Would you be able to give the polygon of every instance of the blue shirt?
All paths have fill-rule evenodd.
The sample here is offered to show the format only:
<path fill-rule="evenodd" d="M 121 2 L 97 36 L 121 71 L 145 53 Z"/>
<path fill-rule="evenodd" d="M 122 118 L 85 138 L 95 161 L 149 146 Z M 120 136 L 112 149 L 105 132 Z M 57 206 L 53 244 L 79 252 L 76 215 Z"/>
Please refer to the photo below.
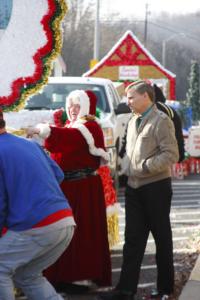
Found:
<path fill-rule="evenodd" d="M 0 134 L 0 230 L 5 226 L 11 230 L 18 231 L 29 229 L 46 217 L 60 210 L 67 209 L 71 210 L 67 200 L 60 187 L 59 184 L 64 178 L 62 170 L 58 166 L 43 150 L 38 144 L 21 137 L 18 137 L 8 133 Z"/>

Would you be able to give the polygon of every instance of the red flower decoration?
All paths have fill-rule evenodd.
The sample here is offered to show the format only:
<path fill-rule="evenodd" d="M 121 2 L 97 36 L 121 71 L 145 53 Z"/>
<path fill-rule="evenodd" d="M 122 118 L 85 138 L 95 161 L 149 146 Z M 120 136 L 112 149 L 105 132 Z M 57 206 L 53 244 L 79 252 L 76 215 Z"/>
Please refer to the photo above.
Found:
<path fill-rule="evenodd" d="M 55 111 L 53 115 L 54 119 L 54 122 L 57 127 L 63 127 L 64 125 L 62 117 L 63 115 L 64 110 L 63 109 L 59 109 Z"/>

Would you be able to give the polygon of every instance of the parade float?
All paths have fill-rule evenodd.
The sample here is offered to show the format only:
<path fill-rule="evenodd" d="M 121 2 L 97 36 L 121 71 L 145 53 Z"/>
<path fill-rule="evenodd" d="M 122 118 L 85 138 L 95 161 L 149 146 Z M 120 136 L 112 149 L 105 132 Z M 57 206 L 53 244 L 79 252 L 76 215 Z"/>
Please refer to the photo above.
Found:
<path fill-rule="evenodd" d="M 66 4 L 64 0 L 14 0 L 10 21 L 1 39 L 0 56 L 1 57 L 0 64 L 0 104 L 4 111 L 14 111 L 22 109 L 27 99 L 32 95 L 38 92 L 47 82 L 52 69 L 52 63 L 61 51 L 62 43 L 62 39 L 61 22 L 67 10 Z"/>

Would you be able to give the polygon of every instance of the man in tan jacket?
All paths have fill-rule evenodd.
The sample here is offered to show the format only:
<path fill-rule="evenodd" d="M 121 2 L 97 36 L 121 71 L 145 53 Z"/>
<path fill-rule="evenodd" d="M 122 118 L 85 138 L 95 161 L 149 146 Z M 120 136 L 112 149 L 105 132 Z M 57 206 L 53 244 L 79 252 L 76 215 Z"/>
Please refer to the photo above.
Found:
<path fill-rule="evenodd" d="M 128 176 L 128 182 L 125 194 L 126 226 L 125 231 L 125 242 L 123 252 L 123 263 L 120 278 L 117 287 L 113 292 L 103 295 L 101 299 L 124 300 L 133 300 L 137 291 L 140 269 L 145 250 L 148 237 L 151 232 L 155 240 L 156 248 L 157 277 L 157 293 L 153 297 L 160 300 L 168 299 L 170 294 L 173 293 L 174 279 L 173 256 L 172 234 L 169 215 L 170 211 L 172 194 L 171 177 L 170 169 L 172 164 L 178 161 L 179 154 L 175 134 L 174 126 L 172 122 L 166 114 L 158 110 L 154 102 L 154 90 L 150 83 L 143 81 L 139 81 L 129 85 L 126 90 L 129 106 L 134 113 L 128 125 L 126 153 L 126 173 Z"/>

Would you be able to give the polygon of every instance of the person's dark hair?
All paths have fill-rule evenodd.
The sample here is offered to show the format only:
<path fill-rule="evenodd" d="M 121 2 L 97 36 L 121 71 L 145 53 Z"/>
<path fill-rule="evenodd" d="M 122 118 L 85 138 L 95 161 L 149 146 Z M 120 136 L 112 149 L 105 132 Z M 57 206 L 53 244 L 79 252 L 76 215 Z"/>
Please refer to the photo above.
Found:
<path fill-rule="evenodd" d="M 5 128 L 6 122 L 5 124 L 5 120 L 1 119 L 0 120 L 0 129 Z"/>
<path fill-rule="evenodd" d="M 4 128 L 6 124 L 5 120 L 3 118 L 3 111 L 0 107 L 0 129 Z"/>
<path fill-rule="evenodd" d="M 155 102 L 160 102 L 165 103 L 166 101 L 166 99 L 161 89 L 162 88 L 160 88 L 155 84 L 153 85 L 155 96 Z"/>
<path fill-rule="evenodd" d="M 155 96 L 154 89 L 150 82 L 148 82 L 144 80 L 139 80 L 135 82 L 134 82 L 127 86 L 125 90 L 126 93 L 126 95 L 129 90 L 133 89 L 140 94 L 144 94 L 146 92 L 153 103 L 154 101 L 155 103 Z"/>

